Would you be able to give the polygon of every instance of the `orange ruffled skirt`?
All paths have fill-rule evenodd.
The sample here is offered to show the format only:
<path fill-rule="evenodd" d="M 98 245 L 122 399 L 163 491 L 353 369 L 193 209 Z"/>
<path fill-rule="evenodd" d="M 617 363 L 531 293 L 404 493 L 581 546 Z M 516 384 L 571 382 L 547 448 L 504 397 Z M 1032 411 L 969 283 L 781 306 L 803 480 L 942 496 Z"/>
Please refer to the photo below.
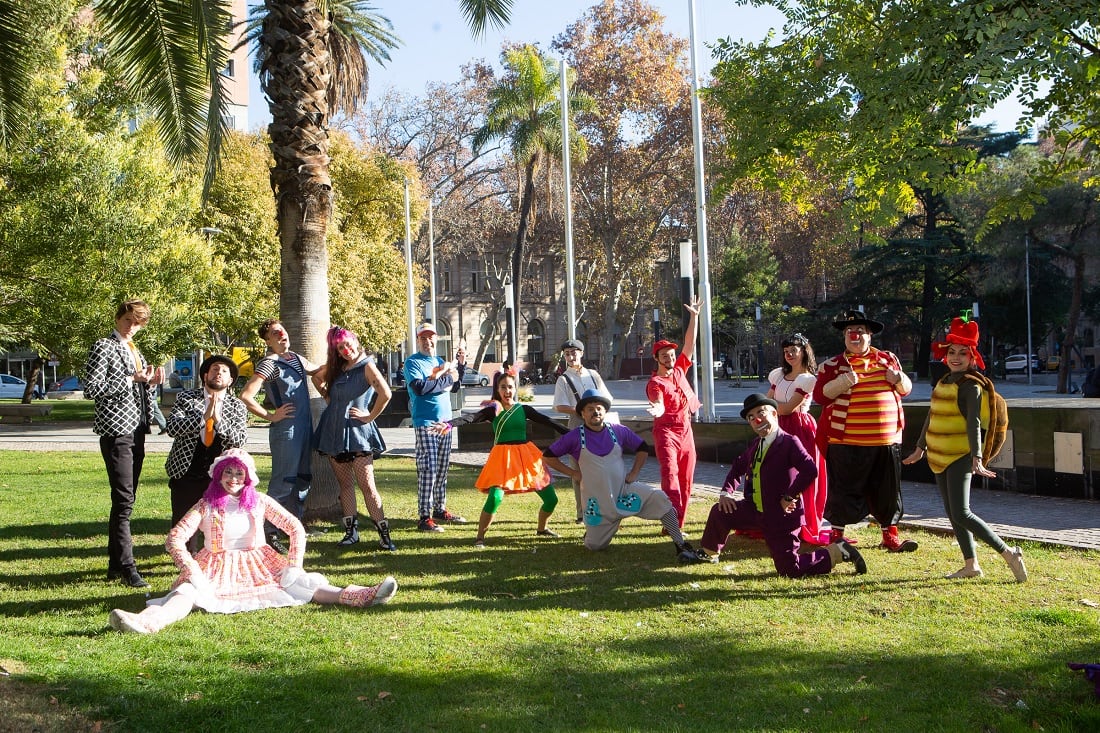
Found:
<path fill-rule="evenodd" d="M 475 484 L 476 488 L 486 493 L 493 487 L 501 487 L 506 494 L 537 491 L 551 484 L 551 478 L 542 461 L 542 452 L 532 441 L 522 444 L 495 445 L 491 450 L 486 462 Z"/>

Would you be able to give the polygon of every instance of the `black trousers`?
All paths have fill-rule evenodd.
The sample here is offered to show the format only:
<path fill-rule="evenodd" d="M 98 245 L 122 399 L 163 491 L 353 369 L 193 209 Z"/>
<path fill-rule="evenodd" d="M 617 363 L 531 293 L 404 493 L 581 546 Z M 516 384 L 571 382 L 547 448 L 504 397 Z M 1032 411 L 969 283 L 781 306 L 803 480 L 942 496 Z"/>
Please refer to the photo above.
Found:
<path fill-rule="evenodd" d="M 831 444 L 827 448 L 826 461 L 828 480 L 828 493 L 825 516 L 831 524 L 840 527 L 860 522 L 869 514 L 883 527 L 895 525 L 900 521 L 903 511 L 900 483 L 901 467 L 899 445 L 863 446 Z"/>
<path fill-rule="evenodd" d="M 135 568 L 130 524 L 130 520 L 145 456 L 145 436 L 148 429 L 146 425 L 140 425 L 134 433 L 117 436 L 100 436 L 101 452 L 107 472 L 111 493 L 111 504 L 108 533 L 108 571 L 113 572 Z"/>

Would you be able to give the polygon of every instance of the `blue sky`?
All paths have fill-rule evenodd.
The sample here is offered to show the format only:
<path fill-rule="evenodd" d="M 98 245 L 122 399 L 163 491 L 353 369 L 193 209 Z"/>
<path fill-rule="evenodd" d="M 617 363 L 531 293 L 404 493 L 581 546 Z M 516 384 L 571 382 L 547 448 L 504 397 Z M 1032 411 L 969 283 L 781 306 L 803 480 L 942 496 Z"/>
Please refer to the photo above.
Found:
<path fill-rule="evenodd" d="M 547 50 L 550 42 L 597 2 L 593 0 L 514 0 L 511 23 L 503 31 L 491 31 L 482 39 L 474 40 L 459 12 L 457 0 L 372 0 L 378 12 L 389 19 L 404 45 L 391 53 L 392 60 L 385 68 L 371 67 L 370 74 L 372 96 L 390 87 L 416 95 L 421 94 L 427 82 L 452 82 L 458 80 L 460 67 L 472 59 L 484 59 L 499 69 L 499 52 L 504 42 L 535 42 Z M 712 64 L 707 44 L 724 37 L 754 41 L 762 39 L 769 29 L 781 27 L 782 17 L 774 8 L 759 8 L 737 5 L 734 0 L 694 0 L 701 67 L 708 72 Z M 666 16 L 666 30 L 687 39 L 689 32 L 689 0 L 648 0 L 651 4 Z M 270 119 L 257 82 L 253 77 L 249 115 L 250 130 L 265 125 Z M 1011 129 L 1018 113 L 1016 105 L 1008 104 L 978 121 L 993 125 L 1000 131 Z"/>

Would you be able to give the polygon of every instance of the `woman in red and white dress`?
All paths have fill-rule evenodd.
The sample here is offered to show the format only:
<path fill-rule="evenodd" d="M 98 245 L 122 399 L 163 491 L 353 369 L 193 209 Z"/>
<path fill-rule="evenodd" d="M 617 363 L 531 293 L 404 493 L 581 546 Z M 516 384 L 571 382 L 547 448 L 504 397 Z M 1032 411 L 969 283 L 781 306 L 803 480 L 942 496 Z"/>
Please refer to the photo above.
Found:
<path fill-rule="evenodd" d="M 148 606 L 138 614 L 119 609 L 111 610 L 109 624 L 118 631 L 147 634 L 156 632 L 185 617 L 197 607 L 212 613 L 231 613 L 309 603 L 363 607 L 387 603 L 397 591 L 396 581 L 388 576 L 379 585 L 335 587 L 322 574 L 303 571 L 302 563 L 305 547 L 305 530 L 299 521 L 272 498 L 255 490 L 258 480 L 253 458 L 242 449 L 230 449 L 217 458 L 210 469 L 211 482 L 202 499 L 171 529 L 166 543 L 170 556 L 181 572 L 168 596 L 148 601 Z M 289 552 L 285 558 L 267 544 L 264 528 L 265 519 L 289 536 Z M 200 529 L 203 533 L 206 545 L 192 557 L 185 543 Z"/>
<path fill-rule="evenodd" d="M 823 456 L 816 443 L 817 422 L 809 412 L 816 380 L 817 366 L 812 347 L 807 339 L 800 333 L 796 333 L 783 340 L 783 365 L 773 370 L 769 376 L 770 388 L 767 395 L 778 403 L 779 425 L 782 430 L 798 437 L 809 455 L 813 458 L 818 468 L 818 478 L 800 495 L 804 505 L 804 521 L 801 533 L 802 539 L 809 544 L 829 545 L 829 534 L 821 529 L 827 494 L 827 480 Z"/>

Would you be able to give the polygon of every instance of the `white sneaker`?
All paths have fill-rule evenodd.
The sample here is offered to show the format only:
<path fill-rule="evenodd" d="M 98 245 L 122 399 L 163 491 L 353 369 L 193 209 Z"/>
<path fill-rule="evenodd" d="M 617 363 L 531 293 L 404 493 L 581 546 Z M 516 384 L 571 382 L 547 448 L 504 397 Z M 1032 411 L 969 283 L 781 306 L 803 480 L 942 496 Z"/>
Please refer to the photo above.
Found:
<path fill-rule="evenodd" d="M 113 609 L 109 615 L 109 624 L 119 632 L 128 633 L 148 634 L 152 632 L 143 622 L 139 615 L 119 609 Z"/>
<path fill-rule="evenodd" d="M 369 605 L 381 605 L 390 601 L 396 593 L 398 587 L 396 579 L 392 576 L 388 576 L 378 585 L 373 599 Z"/>
<path fill-rule="evenodd" d="M 1018 583 L 1022 583 L 1028 581 L 1028 575 L 1023 557 L 1022 549 L 1018 546 L 1010 548 L 1011 553 L 1006 561 L 1012 571 L 1015 578 Z"/>
<path fill-rule="evenodd" d="M 963 579 L 968 578 L 983 577 L 984 573 L 980 568 L 970 568 L 964 567 L 959 570 L 951 574 L 946 575 L 945 578 L 950 579 Z"/>

